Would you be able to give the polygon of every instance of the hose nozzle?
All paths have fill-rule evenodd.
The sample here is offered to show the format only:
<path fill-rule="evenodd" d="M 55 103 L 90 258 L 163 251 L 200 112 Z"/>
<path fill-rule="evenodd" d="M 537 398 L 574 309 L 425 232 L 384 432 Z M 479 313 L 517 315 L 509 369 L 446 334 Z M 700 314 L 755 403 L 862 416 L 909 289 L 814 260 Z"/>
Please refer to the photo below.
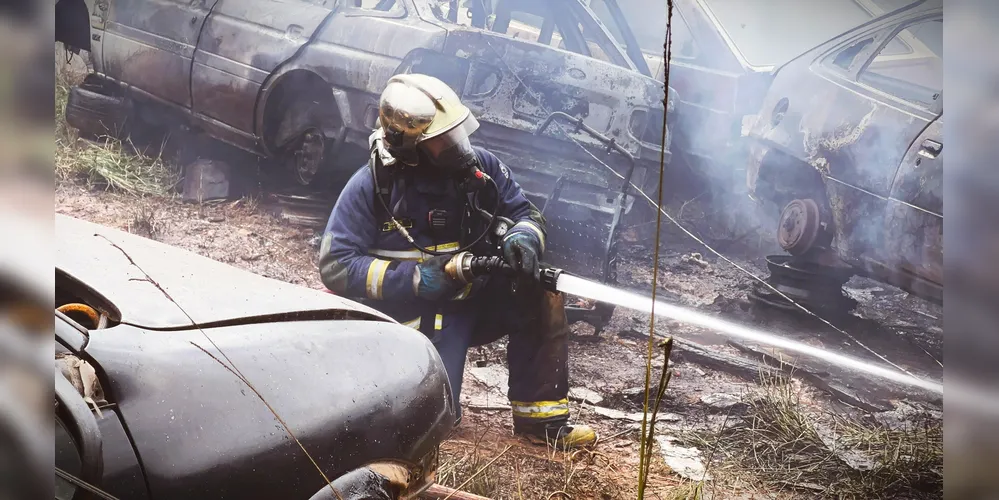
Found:
<path fill-rule="evenodd" d="M 475 256 L 468 251 L 464 251 L 457 254 L 448 261 L 445 266 L 445 272 L 453 279 L 463 284 L 467 284 L 473 281 L 477 277 L 496 272 L 508 272 L 513 269 L 499 257 L 491 257 Z"/>
<path fill-rule="evenodd" d="M 445 272 L 453 279 L 463 284 L 467 284 L 473 281 L 476 277 L 498 272 L 511 273 L 513 268 L 500 257 L 475 256 L 466 250 L 457 254 L 448 261 L 445 266 Z M 557 281 L 564 270 L 554 267 L 542 267 L 540 274 L 540 283 L 544 289 L 553 292 L 557 292 Z"/>
<path fill-rule="evenodd" d="M 540 271 L 540 283 L 545 290 L 552 292 L 558 292 L 557 287 L 558 280 L 563 271 L 562 269 L 553 267 L 543 267 Z"/>

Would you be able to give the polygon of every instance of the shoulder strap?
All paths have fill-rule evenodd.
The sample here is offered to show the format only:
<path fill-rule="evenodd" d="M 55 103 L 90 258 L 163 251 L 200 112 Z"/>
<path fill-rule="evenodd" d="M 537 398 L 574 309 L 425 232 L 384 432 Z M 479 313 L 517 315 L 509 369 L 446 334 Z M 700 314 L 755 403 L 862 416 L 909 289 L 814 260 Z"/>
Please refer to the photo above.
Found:
<path fill-rule="evenodd" d="M 388 169 L 382 165 L 377 165 L 377 169 L 371 162 L 380 162 L 380 158 L 374 150 L 369 158 L 369 169 L 374 172 L 376 182 L 373 187 L 375 199 L 373 201 L 376 223 L 380 225 L 390 219 L 390 214 L 385 210 L 385 205 L 391 203 L 391 196 L 395 181 L 394 176 Z M 384 203 L 378 199 L 379 196 L 383 199 Z"/>

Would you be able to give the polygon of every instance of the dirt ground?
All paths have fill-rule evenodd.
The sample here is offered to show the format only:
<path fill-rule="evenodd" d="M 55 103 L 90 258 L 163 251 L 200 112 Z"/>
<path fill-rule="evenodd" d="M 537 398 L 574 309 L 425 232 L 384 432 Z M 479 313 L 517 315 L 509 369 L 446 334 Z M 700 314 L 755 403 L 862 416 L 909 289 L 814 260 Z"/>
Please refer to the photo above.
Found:
<path fill-rule="evenodd" d="M 594 336 L 591 325 L 574 324 L 570 347 L 570 378 L 573 419 L 594 426 L 602 437 L 594 450 L 566 454 L 529 445 L 513 437 L 505 395 L 505 346 L 502 341 L 470 352 L 463 398 L 465 417 L 455 436 L 443 445 L 440 483 L 496 498 L 635 498 L 636 492 L 640 425 L 647 350 L 648 315 L 618 308 L 608 328 Z M 321 288 L 316 267 L 316 237 L 312 230 L 292 227 L 270 214 L 265 204 L 250 198 L 203 205 L 180 202 L 179 198 L 135 197 L 63 181 L 56 189 L 56 212 L 140 234 L 261 275 L 314 288 Z M 723 336 L 660 318 L 655 332 L 689 342 L 694 349 L 679 347 L 671 359 L 672 379 L 664 398 L 658 433 L 671 441 L 660 441 L 651 471 L 650 498 L 697 498 L 693 492 L 700 479 L 709 478 L 700 494 L 712 498 L 774 498 L 810 496 L 792 488 L 778 491 L 755 480 L 751 471 L 720 476 L 711 473 L 712 467 L 721 466 L 721 459 L 690 444 L 691 432 L 719 442 L 722 429 L 734 422 L 761 388 L 745 367 L 729 367 L 723 360 L 744 355 Z M 749 279 L 737 270 L 707 255 L 708 267 L 690 264 L 684 256 L 704 250 L 668 230 L 660 263 L 660 298 L 864 359 L 874 356 L 834 331 L 811 322 L 776 316 L 761 319 L 745 306 Z M 846 288 L 861 304 L 842 326 L 869 347 L 918 374 L 940 381 L 942 356 L 942 310 L 898 290 L 855 277 Z M 920 415 L 937 414 L 943 409 L 938 397 L 797 359 L 798 370 L 806 370 L 875 408 L 859 409 L 845 403 L 826 387 L 795 379 L 802 403 L 817 412 L 871 417 L 872 409 L 888 414 L 899 407 L 914 408 Z M 625 287 L 646 293 L 651 283 L 651 250 L 636 243 L 628 246 L 618 281 Z M 762 259 L 738 259 L 739 264 L 765 277 Z M 653 377 L 658 377 L 662 354 L 653 363 Z M 725 359 L 705 358 L 697 346 Z"/>

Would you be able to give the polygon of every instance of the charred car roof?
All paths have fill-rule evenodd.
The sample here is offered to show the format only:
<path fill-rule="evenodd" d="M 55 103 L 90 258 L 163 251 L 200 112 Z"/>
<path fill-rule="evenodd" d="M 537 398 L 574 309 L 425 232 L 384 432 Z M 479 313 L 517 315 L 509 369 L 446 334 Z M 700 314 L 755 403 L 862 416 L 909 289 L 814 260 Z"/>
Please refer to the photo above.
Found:
<path fill-rule="evenodd" d="M 326 293 L 256 275 L 187 251 L 125 232 L 58 214 L 55 227 L 58 240 L 56 259 L 57 281 L 60 273 L 106 300 L 116 311 L 107 311 L 118 321 L 150 329 L 173 330 L 204 326 L 298 319 L 338 318 L 392 320 L 369 307 Z"/>

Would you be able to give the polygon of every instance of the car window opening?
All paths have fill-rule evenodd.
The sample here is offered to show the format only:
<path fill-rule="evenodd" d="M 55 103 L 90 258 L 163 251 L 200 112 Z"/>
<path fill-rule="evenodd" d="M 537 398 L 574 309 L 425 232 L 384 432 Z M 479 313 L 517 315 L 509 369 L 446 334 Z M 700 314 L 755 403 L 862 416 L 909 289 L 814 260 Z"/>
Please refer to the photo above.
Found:
<path fill-rule="evenodd" d="M 942 20 L 933 20 L 916 23 L 898 31 L 888 43 L 876 54 L 870 60 L 858 76 L 859 82 L 887 93 L 895 97 L 919 106 L 932 107 L 942 91 Z M 906 49 L 901 51 L 900 46 Z"/>
<path fill-rule="evenodd" d="M 400 10 L 400 8 L 397 0 L 353 0 L 352 4 L 356 8 L 386 12 L 394 12 Z"/>
<path fill-rule="evenodd" d="M 857 56 L 874 41 L 874 38 L 867 38 L 851 45 L 837 54 L 833 60 L 832 64 L 844 70 L 849 70 Z"/>
<path fill-rule="evenodd" d="M 641 51 L 647 56 L 655 57 L 661 61 L 666 33 L 667 6 L 665 2 L 650 2 L 646 0 L 618 0 L 617 3 L 637 41 Z M 695 59 L 698 53 L 689 26 L 678 9 L 673 11 L 673 28 L 672 32 L 673 42 L 672 57 L 682 59 Z M 619 44 L 625 46 L 625 41 L 621 27 L 614 20 L 605 0 L 591 0 L 589 6 Z"/>

